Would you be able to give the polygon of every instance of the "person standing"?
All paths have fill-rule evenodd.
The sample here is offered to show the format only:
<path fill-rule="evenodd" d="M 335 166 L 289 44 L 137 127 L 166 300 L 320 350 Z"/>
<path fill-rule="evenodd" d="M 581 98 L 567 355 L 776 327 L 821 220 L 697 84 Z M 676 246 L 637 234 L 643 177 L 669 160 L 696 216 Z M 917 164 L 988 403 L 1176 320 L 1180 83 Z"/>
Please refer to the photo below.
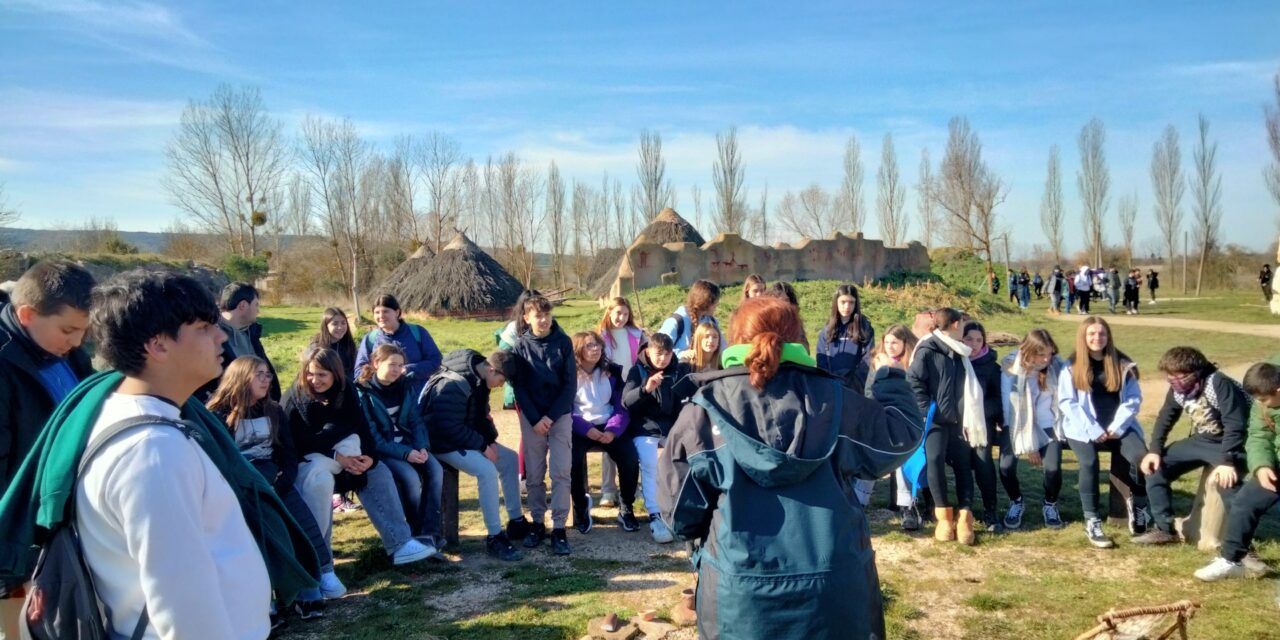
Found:
<path fill-rule="evenodd" d="M 1047 281 L 1046 286 L 1049 297 L 1049 309 L 1051 314 L 1060 314 L 1062 297 L 1061 288 L 1063 275 L 1059 267 L 1055 267 Z"/>
<path fill-rule="evenodd" d="M 1147 284 L 1149 291 L 1150 299 L 1149 304 L 1156 304 L 1157 300 L 1156 291 L 1159 287 L 1159 274 L 1153 269 L 1149 269 L 1147 276 Z"/>
<path fill-rule="evenodd" d="M 745 301 L 733 314 L 724 371 L 709 376 L 670 432 L 667 455 L 660 459 L 664 510 L 678 538 L 695 542 L 698 549 L 697 622 L 700 639 L 844 638 L 862 640 L 886 637 L 883 605 L 865 513 L 853 495 L 853 481 L 881 477 L 904 462 L 919 447 L 922 419 L 900 369 L 881 367 L 873 381 L 873 401 L 818 368 L 802 344 L 804 329 L 796 307 L 766 296 Z"/>
<path fill-rule="evenodd" d="M 1008 269 L 1007 274 L 1008 289 L 1010 302 L 1017 304 L 1019 301 L 1019 296 L 1018 275 L 1013 269 Z"/>
<path fill-rule="evenodd" d="M 1042 299 L 1042 293 L 1045 281 L 1037 270 L 1033 275 L 1032 283 L 1035 295 L 1037 300 Z"/>
<path fill-rule="evenodd" d="M 241 282 L 233 282 L 223 288 L 219 302 L 220 317 L 218 324 L 228 337 L 223 345 L 222 362 L 224 371 L 237 357 L 249 355 L 257 357 L 267 362 L 273 376 L 270 388 L 270 398 L 278 402 L 281 398 L 281 388 L 275 376 L 275 369 L 266 354 L 261 339 L 263 328 L 257 321 L 260 311 L 260 294 L 253 285 Z M 207 401 L 216 390 L 220 379 L 220 375 L 196 392 L 199 399 Z"/>
<path fill-rule="evenodd" d="M 868 356 L 875 342 L 875 331 L 862 312 L 859 292 L 852 283 L 838 286 L 833 298 L 827 322 L 819 332 L 815 353 L 818 367 L 843 378 L 855 389 L 865 388 L 868 372 Z"/>
<path fill-rule="evenodd" d="M 1092 290 L 1093 286 L 1091 270 L 1088 265 L 1083 265 L 1075 277 L 1075 289 L 1077 301 L 1077 306 L 1080 315 L 1089 315 Z"/>
<path fill-rule="evenodd" d="M 1116 306 L 1119 301 L 1122 284 L 1121 278 L 1117 269 L 1113 267 L 1107 274 L 1105 283 L 1108 302 L 1109 312 L 1113 314 L 1116 312 Z"/>
<path fill-rule="evenodd" d="M 1018 301 L 1020 308 L 1024 309 L 1029 308 L 1031 292 L 1031 280 L 1029 275 L 1024 268 L 1018 275 L 1017 281 L 1018 283 Z"/>
<path fill-rule="evenodd" d="M 374 318 L 378 328 L 367 332 L 360 342 L 352 377 L 368 363 L 373 350 L 382 344 L 393 343 L 403 351 L 406 359 L 405 376 L 411 380 L 424 381 L 440 367 L 442 355 L 430 333 L 422 326 L 404 321 L 400 304 L 394 296 L 386 293 L 375 300 L 373 308 Z"/>
<path fill-rule="evenodd" d="M 640 346 L 645 342 L 644 333 L 636 324 L 634 314 L 628 300 L 623 297 L 615 297 L 609 302 L 597 327 L 597 332 L 604 341 L 604 353 L 606 358 L 621 368 L 624 380 L 639 356 Z M 618 489 L 618 473 L 611 457 L 606 454 L 602 456 L 601 473 L 601 499 L 598 506 L 607 507 L 617 507 Z"/>
<path fill-rule="evenodd" d="M 0 309 L 0 496 L 8 488 L 23 461 L 36 442 L 45 423 L 58 404 L 81 381 L 93 373 L 89 356 L 81 346 L 89 324 L 89 313 L 94 279 L 88 271 L 72 262 L 39 262 L 24 273 L 13 288 L 9 302 Z M 17 638 L 17 620 L 23 600 L 22 580 L 0 581 L 0 638 Z"/>
<path fill-rule="evenodd" d="M 1024 455 L 1035 465 L 1043 467 L 1043 498 L 1042 515 L 1046 527 L 1059 530 L 1064 526 L 1057 503 L 1062 485 L 1061 461 L 1064 444 L 1057 398 L 1059 378 L 1066 364 L 1058 355 L 1057 345 L 1048 332 L 1040 328 L 1034 328 L 1027 333 L 1017 349 L 1002 361 L 1001 392 L 1004 425 L 1000 437 L 1000 477 L 1011 502 L 1003 521 L 1005 528 L 1015 530 L 1021 528 L 1025 509 L 1017 469 L 1018 457 Z"/>
<path fill-rule="evenodd" d="M 1265 300 L 1270 303 L 1273 293 L 1271 283 L 1272 283 L 1273 275 L 1269 264 L 1264 264 L 1259 274 L 1258 278 L 1262 291 Z"/>
<path fill-rule="evenodd" d="M 970 321 L 964 325 L 963 343 L 971 349 L 969 356 L 970 365 L 982 389 L 984 414 L 986 423 L 986 446 L 971 446 L 971 462 L 983 505 L 982 521 L 988 532 L 997 533 L 1003 529 L 998 510 L 996 464 L 992 453 L 998 441 L 997 434 L 1002 423 L 1003 409 L 1001 398 L 1001 371 L 997 351 L 988 345 L 985 329 L 980 323 Z"/>

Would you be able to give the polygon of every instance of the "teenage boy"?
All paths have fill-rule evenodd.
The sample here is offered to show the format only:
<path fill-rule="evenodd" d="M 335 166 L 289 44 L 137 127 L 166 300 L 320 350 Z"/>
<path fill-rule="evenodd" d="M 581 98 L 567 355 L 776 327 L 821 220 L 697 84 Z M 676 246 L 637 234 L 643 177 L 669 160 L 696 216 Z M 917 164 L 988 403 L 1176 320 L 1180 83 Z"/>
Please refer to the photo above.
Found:
<path fill-rule="evenodd" d="M 515 358 L 509 351 L 498 350 L 487 358 L 470 349 L 461 349 L 446 355 L 441 366 L 425 385 L 419 403 L 426 421 L 433 454 L 443 463 L 477 479 L 479 502 L 487 530 L 486 549 L 489 554 L 507 561 L 519 560 L 523 555 L 512 545 L 512 540 L 522 540 L 529 532 L 529 522 L 523 515 L 519 483 L 517 456 L 514 451 L 497 443 L 498 433 L 490 414 L 490 390 L 504 385 L 510 376 L 514 376 Z M 503 532 L 499 499 L 499 487 L 506 505 L 508 517 L 507 530 Z"/>
<path fill-rule="evenodd" d="M 1137 544 L 1166 544 L 1179 540 L 1174 530 L 1171 483 L 1185 474 L 1207 467 L 1213 467 L 1212 481 L 1225 490 L 1233 489 L 1244 474 L 1244 448 L 1250 403 L 1241 385 L 1220 371 L 1197 348 L 1182 346 L 1170 349 L 1161 358 L 1158 369 L 1165 374 L 1170 385 L 1164 404 L 1157 417 L 1148 451 L 1140 465 L 1146 477 L 1147 492 L 1155 527 L 1132 540 Z M 1170 445 L 1165 444 L 1171 429 L 1184 413 L 1191 421 L 1191 436 Z"/>
<path fill-rule="evenodd" d="M 4 493 L 56 405 L 82 380 L 93 373 L 89 357 L 80 347 L 89 324 L 89 311 L 94 279 L 85 269 L 69 262 L 50 261 L 36 264 L 22 275 L 13 288 L 9 302 L 0 307 L 0 496 Z M 23 599 L 22 580 L 0 583 L 0 638 L 17 638 L 17 618 Z"/>
<path fill-rule="evenodd" d="M 233 282 L 222 289 L 219 305 L 218 325 L 228 337 L 222 348 L 222 365 L 224 370 L 236 358 L 247 355 L 255 356 L 267 362 L 272 378 L 270 385 L 270 397 L 277 402 L 281 399 L 281 389 L 274 367 L 266 355 L 261 339 L 263 328 L 257 321 L 260 311 L 260 295 L 254 286 L 243 282 Z M 206 399 L 217 389 L 221 374 L 200 390 L 198 398 Z"/>
<path fill-rule="evenodd" d="M 113 633 L 128 638 L 141 628 L 146 637 L 264 639 L 270 631 L 269 610 L 273 589 L 280 600 L 289 603 L 303 588 L 314 588 L 315 557 L 306 538 L 265 479 L 243 457 L 222 423 L 191 395 L 222 372 L 221 352 L 226 336 L 218 326 L 217 308 L 208 292 L 190 277 L 137 270 L 118 275 L 94 291 L 91 320 L 98 353 L 114 371 L 97 374 L 78 386 L 55 413 L 0 504 L 0 572 L 8 573 L 25 563 L 25 546 L 34 540 L 37 528 L 54 529 L 74 514 L 84 557 Z M 79 474 L 75 470 L 90 442 L 97 450 Z"/>
<path fill-rule="evenodd" d="M 1249 551 L 1257 527 L 1263 515 L 1280 501 L 1277 472 L 1280 467 L 1280 440 L 1276 425 L 1280 415 L 1280 368 L 1272 363 L 1259 363 L 1252 366 L 1244 375 L 1244 389 L 1258 404 L 1251 409 L 1246 445 L 1247 465 L 1252 477 L 1238 491 L 1231 503 L 1226 530 L 1219 556 L 1193 574 L 1200 580 L 1213 581 L 1229 578 L 1243 578 L 1247 572 L 1265 573 L 1268 567 Z M 1280 592 L 1274 603 L 1280 607 Z"/>

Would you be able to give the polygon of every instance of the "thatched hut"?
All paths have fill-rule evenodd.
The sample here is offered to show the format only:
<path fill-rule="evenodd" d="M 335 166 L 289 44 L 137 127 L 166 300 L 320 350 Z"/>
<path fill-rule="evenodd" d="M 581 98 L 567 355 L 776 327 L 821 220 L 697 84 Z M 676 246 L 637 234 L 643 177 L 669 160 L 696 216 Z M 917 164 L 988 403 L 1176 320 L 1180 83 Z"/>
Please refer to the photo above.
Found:
<path fill-rule="evenodd" d="M 457 236 L 434 257 L 412 257 L 395 272 L 410 267 L 398 283 L 384 283 L 383 291 L 394 294 L 406 312 L 422 312 L 434 316 L 469 317 L 503 316 L 515 302 L 523 288 L 520 282 L 506 271 L 499 263 L 459 231 Z"/>
<path fill-rule="evenodd" d="M 407 280 L 425 268 L 434 255 L 430 248 L 423 244 L 411 256 L 398 266 L 387 276 L 379 287 L 380 291 L 396 291 Z"/>
<path fill-rule="evenodd" d="M 700 246 L 706 242 L 693 225 L 683 218 L 673 209 L 669 207 L 663 209 L 641 233 L 636 239 L 637 243 L 643 239 L 655 244 L 679 243 L 690 242 Z"/>

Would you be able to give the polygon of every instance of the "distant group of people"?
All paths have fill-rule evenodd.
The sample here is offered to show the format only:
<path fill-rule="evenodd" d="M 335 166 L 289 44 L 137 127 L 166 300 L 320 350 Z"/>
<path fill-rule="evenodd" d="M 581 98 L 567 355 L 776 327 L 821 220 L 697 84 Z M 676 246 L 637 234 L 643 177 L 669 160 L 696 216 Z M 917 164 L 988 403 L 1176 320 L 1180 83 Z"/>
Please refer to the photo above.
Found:
<path fill-rule="evenodd" d="M 1079 268 L 1065 271 L 1056 265 L 1047 280 L 1038 271 L 1031 275 L 1025 268 L 1018 272 L 1010 269 L 1007 276 L 1009 300 L 1024 309 L 1029 308 L 1032 292 L 1038 301 L 1046 294 L 1049 299 L 1049 310 L 1051 314 L 1072 313 L 1073 307 L 1081 315 L 1089 315 L 1093 299 L 1106 300 L 1109 313 L 1116 313 L 1117 304 L 1122 304 L 1126 314 L 1136 315 L 1144 282 L 1148 288 L 1151 304 L 1156 304 L 1159 275 L 1154 269 L 1149 269 L 1145 277 L 1140 269 L 1132 268 L 1123 277 L 1115 267 L 1108 269 L 1092 269 L 1086 264 Z M 995 272 L 988 272 L 987 280 L 992 294 L 999 294 L 1001 282 Z M 1269 269 L 1265 268 L 1259 279 L 1265 292 L 1269 290 L 1270 277 Z"/>
<path fill-rule="evenodd" d="M 980 324 L 958 309 L 935 309 L 876 333 L 854 285 L 837 287 L 813 349 L 809 346 L 794 286 L 749 277 L 725 332 L 718 318 L 720 286 L 700 279 L 656 332 L 645 331 L 625 297 L 609 300 L 596 327 L 570 334 L 558 326 L 551 301 L 533 290 L 522 294 L 498 349 L 487 355 L 466 348 L 442 355 L 428 329 L 405 320 L 396 298 L 382 295 L 372 306 L 376 326 L 359 339 L 341 309 L 326 309 L 294 380 L 282 387 L 262 342 L 259 293 L 249 284 L 232 283 L 215 299 L 197 282 L 181 275 L 129 271 L 98 285 L 76 264 L 47 261 L 23 274 L 0 316 L 0 565 L 4 638 L 17 637 L 18 612 L 31 579 L 28 549 L 74 523 L 110 632 L 123 637 L 263 638 L 281 621 L 286 605 L 303 620 L 323 615 L 324 602 L 347 592 L 334 570 L 333 514 L 360 502 L 393 565 L 436 558 L 443 547 L 441 497 L 444 466 L 475 477 L 489 555 L 510 562 L 547 543 L 552 554 L 571 554 L 567 528 L 589 535 L 595 523 L 586 455 L 601 450 L 606 460 L 600 500 L 617 506 L 617 526 L 628 533 L 646 526 L 654 542 L 692 541 L 698 569 L 699 632 L 710 639 L 727 633 L 734 611 L 752 611 L 754 637 L 821 632 L 883 638 L 883 608 L 863 510 L 881 479 L 890 479 L 903 528 L 914 531 L 933 519 L 935 539 L 974 545 L 978 533 L 1021 529 L 1027 507 L 1017 473 L 1019 457 L 1043 468 L 1041 515 L 1047 528 L 1067 525 L 1059 506 L 1064 448 L 1075 453 L 1084 534 L 1093 547 L 1111 548 L 1099 504 L 1100 453 L 1111 453 L 1112 469 L 1129 487 L 1129 531 L 1139 545 L 1175 542 L 1170 482 L 1204 467 L 1233 497 L 1221 554 L 1195 574 L 1208 581 L 1266 568 L 1249 550 L 1260 516 L 1277 503 L 1275 417 L 1280 414 L 1280 367 L 1261 362 L 1238 384 L 1194 347 L 1173 347 L 1159 361 L 1170 388 L 1149 438 L 1136 420 L 1142 400 L 1136 365 L 1118 348 L 1106 320 L 1090 315 L 1078 326 L 1073 352 L 1063 357 L 1048 330 L 1030 329 L 1017 348 L 1001 359 Z M 513 390 L 521 440 L 503 444 L 489 410 L 490 391 L 509 384 Z M 1125 309 L 1134 307 L 1141 274 L 1131 270 L 1125 284 Z M 104 371 L 95 373 L 81 342 L 91 332 Z M 1170 429 L 1184 415 L 1192 434 L 1171 444 Z M 1052 294 L 1073 275 L 1055 270 L 1046 284 Z M 1008 505 L 1001 514 L 996 482 L 1004 486 Z"/>

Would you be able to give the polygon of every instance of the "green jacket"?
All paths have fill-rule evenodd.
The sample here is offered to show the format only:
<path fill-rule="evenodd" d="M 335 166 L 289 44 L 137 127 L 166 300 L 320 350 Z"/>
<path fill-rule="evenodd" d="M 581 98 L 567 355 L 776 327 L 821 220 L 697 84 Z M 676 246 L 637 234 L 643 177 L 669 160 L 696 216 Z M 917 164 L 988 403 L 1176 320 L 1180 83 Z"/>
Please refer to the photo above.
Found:
<path fill-rule="evenodd" d="M 1263 467 L 1280 470 L 1280 437 L 1277 433 L 1276 425 L 1280 420 L 1280 409 L 1268 408 L 1257 402 L 1250 413 L 1247 436 L 1245 446 L 1248 469 L 1252 473 Z M 1268 420 L 1272 426 L 1267 426 Z"/>
<path fill-rule="evenodd" d="M 55 410 L 0 501 L 0 576 L 25 576 L 31 569 L 33 546 L 39 544 L 43 534 L 64 523 L 76 484 L 76 471 L 104 401 L 115 391 L 125 376 L 115 371 L 97 373 L 77 386 Z M 312 546 L 270 485 L 240 453 L 226 426 L 195 399 L 189 399 L 182 409 L 182 419 L 195 429 L 198 442 L 235 492 L 252 535 L 257 541 L 277 597 L 285 603 L 291 602 L 301 590 L 317 586 L 318 565 Z"/>

